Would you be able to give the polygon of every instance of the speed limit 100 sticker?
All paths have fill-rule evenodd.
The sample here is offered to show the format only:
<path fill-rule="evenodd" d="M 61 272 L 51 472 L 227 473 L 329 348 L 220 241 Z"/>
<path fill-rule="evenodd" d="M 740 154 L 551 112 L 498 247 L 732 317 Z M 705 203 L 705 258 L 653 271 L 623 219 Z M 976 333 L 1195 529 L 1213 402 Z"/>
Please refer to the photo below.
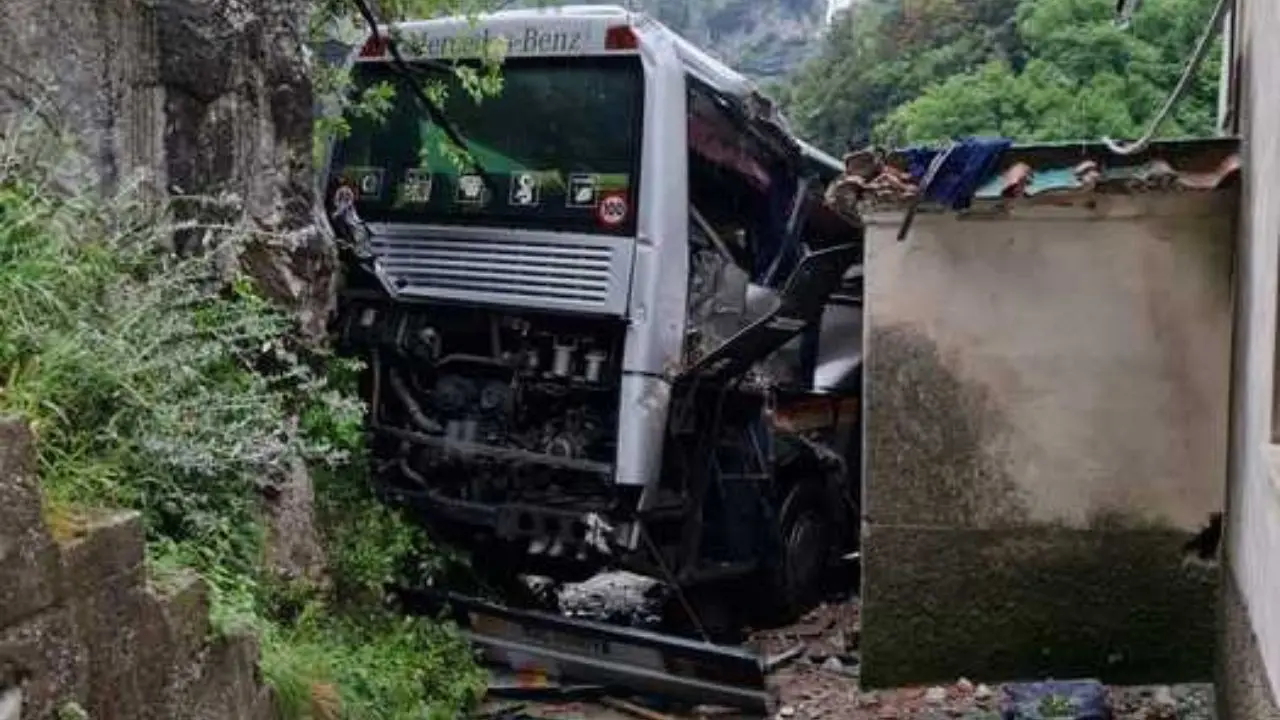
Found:
<path fill-rule="evenodd" d="M 625 223 L 629 213 L 629 207 L 625 193 L 615 192 L 602 195 L 597 207 L 597 218 L 601 224 L 612 227 Z"/>

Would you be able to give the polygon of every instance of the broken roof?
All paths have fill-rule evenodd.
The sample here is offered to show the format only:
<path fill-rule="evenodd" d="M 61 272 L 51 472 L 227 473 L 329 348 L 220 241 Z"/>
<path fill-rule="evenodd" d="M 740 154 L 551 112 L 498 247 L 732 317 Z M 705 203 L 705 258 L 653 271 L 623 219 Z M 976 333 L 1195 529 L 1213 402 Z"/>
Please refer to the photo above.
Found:
<path fill-rule="evenodd" d="M 979 181 L 972 199 L 975 205 L 988 207 L 1014 203 L 1072 204 L 1090 195 L 1209 191 L 1229 186 L 1237 181 L 1240 168 L 1239 142 L 1235 137 L 1154 142 L 1142 152 L 1127 156 L 1113 154 L 1101 143 L 1061 143 L 1014 146 L 1003 152 L 994 172 Z M 906 151 L 894 151 L 884 155 L 865 149 L 845 156 L 846 173 L 832 188 L 847 187 L 857 194 L 861 205 L 868 209 L 890 209 L 913 203 L 919 193 L 919 178 L 908 171 Z M 919 205 L 922 211 L 938 211 L 946 209 L 927 199 Z"/>

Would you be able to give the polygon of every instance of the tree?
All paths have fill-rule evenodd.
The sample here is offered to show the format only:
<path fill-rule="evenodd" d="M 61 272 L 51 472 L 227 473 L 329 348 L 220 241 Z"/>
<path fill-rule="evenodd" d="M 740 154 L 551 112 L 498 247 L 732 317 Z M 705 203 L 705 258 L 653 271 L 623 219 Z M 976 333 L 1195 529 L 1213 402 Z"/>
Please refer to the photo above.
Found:
<path fill-rule="evenodd" d="M 367 37 L 370 33 L 368 11 L 379 23 L 457 15 L 468 17 L 509 4 L 506 0 L 313 0 L 308 18 L 309 40 L 313 47 L 330 40 L 350 40 Z M 317 165 L 327 143 L 350 132 L 349 118 L 356 116 L 380 118 L 390 109 L 396 90 L 390 83 L 382 83 L 366 88 L 356 94 L 351 91 L 351 74 L 348 68 L 317 63 L 313 68 L 312 79 L 315 92 L 325 110 L 315 123 L 313 158 Z M 501 91 L 500 65 L 502 56 L 495 46 L 482 60 L 481 68 L 455 63 L 453 69 L 465 91 L 477 101 Z M 422 81 L 419 86 L 437 105 L 442 106 L 448 101 L 439 82 Z M 408 56 L 412 46 L 402 38 L 394 37 L 404 50 Z M 537 4 L 548 4 L 551 0 L 536 0 Z M 445 149 L 453 157 L 458 149 Z"/>
<path fill-rule="evenodd" d="M 915 99 L 927 86 L 953 74 L 973 70 L 992 58 L 1002 58 L 1016 66 L 1022 62 L 1021 51 L 1012 27 L 1013 8 L 1007 0 L 867 0 L 855 4 L 827 31 L 820 54 L 799 71 L 792 92 L 783 93 L 781 98 L 808 137 L 821 146 L 834 150 L 866 143 L 872 129 L 897 106 Z"/>
<path fill-rule="evenodd" d="M 1018 11 L 1018 29 L 1033 59 L 1019 73 L 1006 63 L 991 63 L 974 72 L 956 75 L 929 87 L 920 97 L 896 110 L 876 128 L 877 139 L 895 144 L 938 141 L 966 134 L 996 134 L 1023 141 L 1140 136 L 1179 79 L 1188 53 L 1212 11 L 1211 0 L 1166 0 L 1145 5 L 1130 31 L 1117 27 L 1112 20 L 1113 6 L 1106 0 L 1023 0 Z M 1167 137 L 1212 133 L 1216 103 L 1216 60 L 1201 68 L 1189 94 L 1161 130 Z"/>
<path fill-rule="evenodd" d="M 1190 52 L 1211 15 L 1215 0 L 1163 0 L 1146 3 L 1128 30 L 1114 24 L 1114 3 L 1109 0 L 1022 0 L 1016 3 L 986 0 L 949 8 L 947 0 L 869 0 L 828 36 L 822 55 L 803 70 L 795 91 L 786 99 L 804 131 L 829 148 L 871 140 L 891 145 L 939 141 L 970 134 L 1001 135 L 1025 142 L 1139 136 L 1176 84 Z M 1187 97 L 1161 130 L 1166 137 L 1212 133 L 1217 89 L 1216 56 L 1201 68 Z M 958 27 L 962 20 L 975 23 L 967 29 Z"/>

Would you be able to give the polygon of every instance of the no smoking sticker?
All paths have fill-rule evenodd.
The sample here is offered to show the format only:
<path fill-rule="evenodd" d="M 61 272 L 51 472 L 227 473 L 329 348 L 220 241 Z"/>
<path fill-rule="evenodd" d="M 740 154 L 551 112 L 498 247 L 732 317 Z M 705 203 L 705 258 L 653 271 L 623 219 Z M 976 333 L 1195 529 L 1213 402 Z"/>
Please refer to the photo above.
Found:
<path fill-rule="evenodd" d="M 601 224 L 612 227 L 620 225 L 627 219 L 629 208 L 625 194 L 618 192 L 603 194 L 597 207 L 597 218 Z"/>

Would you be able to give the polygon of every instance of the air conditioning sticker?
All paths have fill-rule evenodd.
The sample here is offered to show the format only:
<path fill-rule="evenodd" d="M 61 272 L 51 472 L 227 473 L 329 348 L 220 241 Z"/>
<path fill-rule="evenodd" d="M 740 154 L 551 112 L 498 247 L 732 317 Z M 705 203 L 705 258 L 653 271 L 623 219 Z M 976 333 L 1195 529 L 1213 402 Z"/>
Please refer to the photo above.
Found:
<path fill-rule="evenodd" d="M 597 209 L 597 219 L 603 225 L 609 227 L 617 227 L 625 222 L 629 214 L 629 207 L 626 192 L 613 191 L 602 194 Z"/>

